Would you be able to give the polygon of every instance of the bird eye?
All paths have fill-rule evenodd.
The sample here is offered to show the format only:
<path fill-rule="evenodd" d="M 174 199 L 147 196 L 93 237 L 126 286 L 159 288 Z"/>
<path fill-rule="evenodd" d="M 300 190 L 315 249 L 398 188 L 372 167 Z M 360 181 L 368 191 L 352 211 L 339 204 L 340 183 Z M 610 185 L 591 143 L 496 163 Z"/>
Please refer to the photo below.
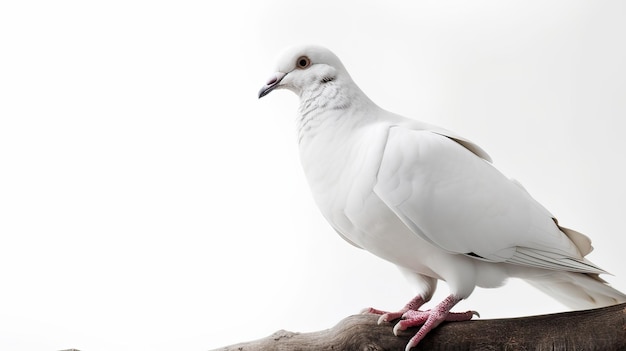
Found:
<path fill-rule="evenodd" d="M 311 62 L 309 58 L 305 56 L 302 56 L 298 58 L 296 62 L 297 67 L 301 69 L 307 68 L 311 63 Z"/>

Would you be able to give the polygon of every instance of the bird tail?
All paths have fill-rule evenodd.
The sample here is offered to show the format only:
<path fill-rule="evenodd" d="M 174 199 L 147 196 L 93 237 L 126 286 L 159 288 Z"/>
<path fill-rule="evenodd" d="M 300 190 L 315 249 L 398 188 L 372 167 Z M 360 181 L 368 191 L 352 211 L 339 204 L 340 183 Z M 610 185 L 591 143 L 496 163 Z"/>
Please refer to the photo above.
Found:
<path fill-rule="evenodd" d="M 525 280 L 531 285 L 554 298 L 571 309 L 576 310 L 596 308 L 626 302 L 626 295 L 608 285 L 608 283 L 595 274 L 568 272 L 553 272 L 541 277 L 526 278 Z"/>

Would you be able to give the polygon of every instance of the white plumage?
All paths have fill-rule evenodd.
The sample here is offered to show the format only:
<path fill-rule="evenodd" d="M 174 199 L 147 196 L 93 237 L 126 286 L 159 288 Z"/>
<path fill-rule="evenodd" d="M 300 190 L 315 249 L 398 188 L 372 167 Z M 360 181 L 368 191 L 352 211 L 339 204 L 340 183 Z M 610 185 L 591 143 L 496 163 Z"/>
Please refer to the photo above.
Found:
<path fill-rule="evenodd" d="M 471 294 L 475 286 L 498 287 L 509 277 L 520 277 L 574 309 L 597 307 L 626 301 L 625 295 L 609 286 L 598 277 L 603 270 L 584 258 L 592 249 L 590 240 L 582 234 L 564 227 L 516 181 L 506 177 L 493 166 L 487 153 L 475 144 L 444 129 L 394 114 L 378 107 L 355 84 L 338 58 L 327 49 L 315 45 L 289 48 L 279 58 L 276 72 L 259 93 L 260 98 L 275 89 L 286 88 L 300 96 L 300 104 L 297 125 L 301 161 L 317 205 L 332 227 L 347 241 L 399 266 L 421 292 L 399 312 L 388 313 L 371 308 L 371 312 L 382 314 L 381 321 L 404 317 L 394 330 L 424 324 L 407 346 L 407 350 L 418 343 L 428 332 L 444 320 L 467 320 L 473 313 L 451 313 L 450 308 Z M 450 289 L 450 296 L 431 311 L 419 312 L 418 308 L 432 297 L 437 280 L 445 280 Z"/>

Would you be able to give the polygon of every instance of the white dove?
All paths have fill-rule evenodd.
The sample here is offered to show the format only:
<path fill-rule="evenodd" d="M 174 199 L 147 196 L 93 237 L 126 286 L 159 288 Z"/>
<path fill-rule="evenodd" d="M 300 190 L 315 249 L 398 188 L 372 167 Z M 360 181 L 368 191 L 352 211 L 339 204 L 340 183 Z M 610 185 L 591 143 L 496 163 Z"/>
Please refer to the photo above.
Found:
<path fill-rule="evenodd" d="M 575 310 L 615 304 L 626 301 L 626 295 L 607 285 L 598 275 L 606 272 L 585 258 L 592 248 L 589 238 L 573 230 L 565 228 L 515 180 L 506 177 L 491 164 L 490 156 L 477 145 L 444 129 L 389 112 L 376 105 L 356 85 L 337 56 L 327 49 L 319 46 L 299 46 L 287 49 L 279 56 L 276 71 L 259 92 L 259 98 L 277 89 L 289 89 L 300 97 L 297 131 L 301 161 L 314 198 L 322 213 L 339 235 L 351 244 L 397 265 L 418 290 L 417 296 L 398 312 L 385 312 L 371 308 L 366 311 L 382 315 L 378 323 L 403 318 L 394 327 L 394 333 L 412 326 L 422 326 L 405 348 L 410 350 L 441 322 L 470 320 L 475 312 L 452 313 L 450 308 L 470 295 L 476 286 L 491 288 L 501 286 L 509 276 L 521 278 Z M 419 311 L 420 307 L 432 297 L 438 280 L 446 281 L 450 295 L 431 310 Z"/>

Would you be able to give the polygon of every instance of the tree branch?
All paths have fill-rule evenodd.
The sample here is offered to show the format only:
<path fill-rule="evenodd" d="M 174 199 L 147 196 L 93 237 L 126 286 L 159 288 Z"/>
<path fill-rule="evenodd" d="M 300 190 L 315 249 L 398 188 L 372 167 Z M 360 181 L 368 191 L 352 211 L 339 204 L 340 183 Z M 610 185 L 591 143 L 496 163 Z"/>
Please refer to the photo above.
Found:
<path fill-rule="evenodd" d="M 626 303 L 597 309 L 509 319 L 478 320 L 444 323 L 431 332 L 426 337 L 414 350 L 568 350 L 626 350 Z M 255 341 L 228 346 L 212 351 L 317 351 L 360 350 L 382 351 L 387 350 L 403 350 L 409 339 L 418 330 L 413 328 L 401 333 L 399 337 L 393 336 L 391 323 L 377 324 L 378 315 L 368 314 L 348 316 L 331 329 L 309 333 L 295 333 L 281 330 L 268 337 Z"/>

